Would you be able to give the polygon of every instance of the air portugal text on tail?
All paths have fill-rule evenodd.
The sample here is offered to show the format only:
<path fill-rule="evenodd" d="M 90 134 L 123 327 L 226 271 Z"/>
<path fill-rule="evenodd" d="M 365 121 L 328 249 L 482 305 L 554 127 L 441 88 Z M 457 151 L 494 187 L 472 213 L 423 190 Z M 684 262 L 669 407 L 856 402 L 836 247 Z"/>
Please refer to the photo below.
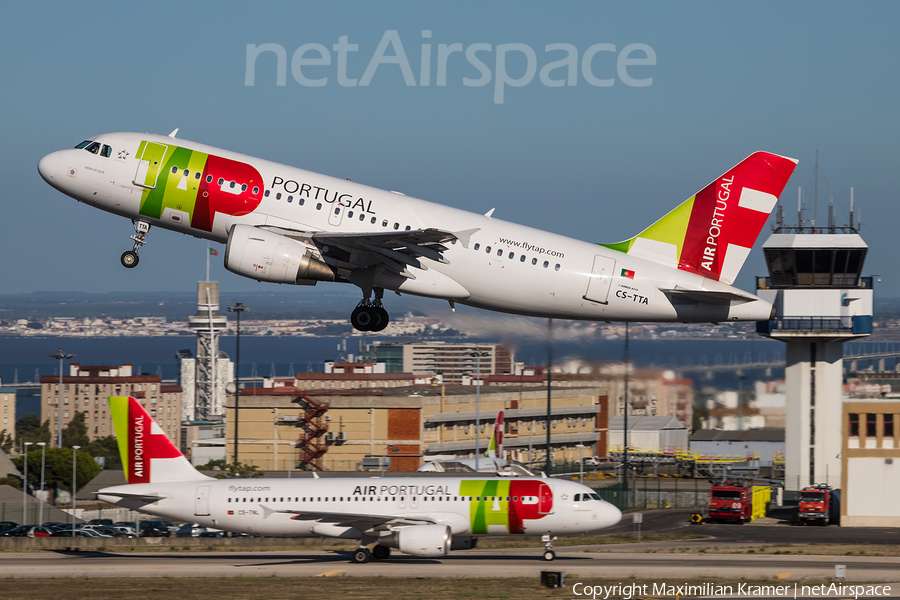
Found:
<path fill-rule="evenodd" d="M 186 481 L 210 478 L 197 472 L 135 398 L 127 397 L 109 397 L 109 403 L 124 471 L 129 484 L 150 483 L 169 481 Z"/>
<path fill-rule="evenodd" d="M 353 563 L 388 557 L 391 547 L 416 556 L 442 557 L 452 550 L 474 549 L 478 534 L 503 535 L 542 535 L 545 543 L 543 558 L 551 561 L 555 555 L 552 545 L 553 536 L 581 534 L 609 527 L 621 520 L 621 512 L 587 487 L 571 481 L 527 477 L 499 479 L 477 475 L 470 477 L 373 478 L 364 486 L 359 478 L 346 477 L 274 479 L 219 479 L 212 479 L 196 471 L 135 398 L 111 397 L 109 403 L 128 484 L 101 489 L 96 494 L 100 500 L 172 520 L 197 523 L 205 527 L 257 535 L 289 537 L 330 537 L 359 540 L 360 547 L 352 554 Z"/>
<path fill-rule="evenodd" d="M 601 321 L 660 322 L 750 321 L 770 319 L 772 304 L 731 286 L 797 162 L 765 151 L 750 156 L 633 238 L 614 244 L 595 244 L 502 220 L 502 210 L 474 213 L 182 139 L 150 134 L 120 132 L 97 135 L 70 149 L 50 153 L 39 162 L 38 172 L 51 186 L 89 206 L 127 218 L 134 224 L 133 247 L 121 256 L 122 265 L 133 269 L 153 227 L 224 244 L 223 266 L 232 272 L 261 282 L 301 285 L 335 282 L 358 286 L 362 298 L 349 314 L 352 325 L 361 331 L 382 331 L 391 319 L 384 303 L 385 291 L 429 297 L 494 311 L 538 317 Z M 593 218 L 602 219 L 602 199 Z"/>

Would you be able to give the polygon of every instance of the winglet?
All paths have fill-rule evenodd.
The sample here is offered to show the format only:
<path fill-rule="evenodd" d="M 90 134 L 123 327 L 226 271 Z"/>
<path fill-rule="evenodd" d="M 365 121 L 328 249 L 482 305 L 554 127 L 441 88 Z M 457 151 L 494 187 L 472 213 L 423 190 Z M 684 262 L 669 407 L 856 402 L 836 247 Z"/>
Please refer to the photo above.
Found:
<path fill-rule="evenodd" d="M 176 128 L 167 136 L 174 139 L 179 129 L 180 128 Z"/>

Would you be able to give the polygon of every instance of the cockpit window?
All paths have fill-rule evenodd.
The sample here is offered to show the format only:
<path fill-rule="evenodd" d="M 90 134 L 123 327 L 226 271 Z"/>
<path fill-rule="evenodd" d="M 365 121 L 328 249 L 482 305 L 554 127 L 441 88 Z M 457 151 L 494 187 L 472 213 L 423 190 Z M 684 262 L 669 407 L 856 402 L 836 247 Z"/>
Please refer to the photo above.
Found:
<path fill-rule="evenodd" d="M 75 146 L 75 149 L 83 149 L 87 146 L 91 144 L 93 142 L 90 140 L 86 140 Z"/>
<path fill-rule="evenodd" d="M 103 145 L 102 148 L 100 155 L 104 157 L 109 158 L 111 155 L 112 150 L 110 146 L 108 145 Z"/>
<path fill-rule="evenodd" d="M 97 142 L 93 142 L 84 149 L 91 153 L 96 154 L 98 153 L 101 147 L 101 144 Z"/>

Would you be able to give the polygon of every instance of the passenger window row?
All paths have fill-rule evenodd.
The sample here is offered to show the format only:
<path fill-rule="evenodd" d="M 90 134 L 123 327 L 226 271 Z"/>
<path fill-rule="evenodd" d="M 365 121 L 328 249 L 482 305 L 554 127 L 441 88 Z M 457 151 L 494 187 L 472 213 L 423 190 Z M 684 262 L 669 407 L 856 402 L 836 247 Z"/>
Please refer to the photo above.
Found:
<path fill-rule="evenodd" d="M 516 256 L 514 252 L 509 252 L 507 258 L 512 261 Z M 481 247 L 480 243 L 475 243 L 473 246 L 474 251 L 478 251 Z M 486 246 L 485 250 L 487 254 L 492 254 L 492 246 Z M 496 256 L 503 257 L 503 249 L 497 249 Z M 543 268 L 548 268 L 550 264 L 549 261 L 544 260 L 542 264 Z M 523 254 L 519 256 L 520 262 L 524 263 L 527 257 Z M 531 260 L 531 265 L 538 265 L 538 260 L 536 257 Z M 556 263 L 554 269 L 555 271 L 559 271 L 561 267 L 560 263 Z"/>
<path fill-rule="evenodd" d="M 350 497 L 275 497 L 243 498 L 228 498 L 227 503 L 254 502 L 323 502 L 367 501 L 392 501 L 397 501 L 398 496 L 352 496 Z M 452 497 L 436 496 L 423 496 L 421 501 L 464 501 L 491 502 L 495 501 L 518 502 L 520 496 L 475 496 Z M 585 501 L 591 497 L 600 501 L 600 497 L 595 494 L 585 494 L 576 496 L 576 502 L 581 495 Z M 529 499 L 536 500 L 534 496 L 521 496 L 523 502 Z M 400 501 L 406 500 L 406 496 L 400 496 Z M 409 500 L 416 501 L 418 497 L 413 496 Z"/>

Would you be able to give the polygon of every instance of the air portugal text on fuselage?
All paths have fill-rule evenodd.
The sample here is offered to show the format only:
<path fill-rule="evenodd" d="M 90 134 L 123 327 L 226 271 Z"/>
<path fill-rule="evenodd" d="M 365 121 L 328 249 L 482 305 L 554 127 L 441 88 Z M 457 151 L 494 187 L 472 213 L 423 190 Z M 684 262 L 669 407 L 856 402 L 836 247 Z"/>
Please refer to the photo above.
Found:
<path fill-rule="evenodd" d="M 345 208 L 374 215 L 376 211 L 372 210 L 372 200 L 358 197 L 352 194 L 343 193 L 338 190 L 332 190 L 307 183 L 275 176 L 270 187 L 277 193 L 293 194 L 314 201 L 323 201 L 329 204 L 336 204 Z"/>

